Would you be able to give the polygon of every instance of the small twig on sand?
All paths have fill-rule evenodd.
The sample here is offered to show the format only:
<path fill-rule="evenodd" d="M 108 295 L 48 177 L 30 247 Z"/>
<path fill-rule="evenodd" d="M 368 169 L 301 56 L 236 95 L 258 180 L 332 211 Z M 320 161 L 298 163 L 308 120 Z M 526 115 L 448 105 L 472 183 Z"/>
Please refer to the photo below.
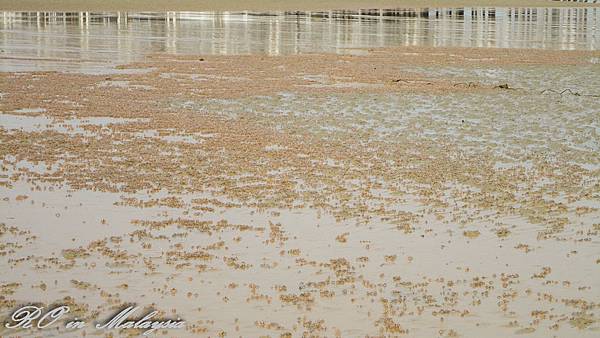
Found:
<path fill-rule="evenodd" d="M 577 92 L 573 92 L 571 89 L 567 88 L 560 92 L 560 96 L 561 95 L 566 92 L 568 92 L 573 95 L 577 96 L 581 96 L 581 94 Z"/>
<path fill-rule="evenodd" d="M 543 94 L 547 92 L 552 92 L 558 94 L 560 93 L 555 90 L 551 89 L 545 89 L 541 91 L 541 94 Z"/>
<path fill-rule="evenodd" d="M 469 82 L 467 83 L 459 82 L 461 83 L 457 83 L 453 85 L 455 87 L 461 85 L 468 87 L 468 88 L 473 87 L 477 87 L 477 84 L 473 82 Z"/>
<path fill-rule="evenodd" d="M 553 89 L 545 89 L 540 92 L 542 94 L 549 92 L 551 92 L 557 94 L 562 95 L 566 93 L 576 96 L 596 97 L 600 97 L 600 95 L 588 94 L 583 94 L 574 91 L 569 88 L 567 88 L 559 92 Z"/>

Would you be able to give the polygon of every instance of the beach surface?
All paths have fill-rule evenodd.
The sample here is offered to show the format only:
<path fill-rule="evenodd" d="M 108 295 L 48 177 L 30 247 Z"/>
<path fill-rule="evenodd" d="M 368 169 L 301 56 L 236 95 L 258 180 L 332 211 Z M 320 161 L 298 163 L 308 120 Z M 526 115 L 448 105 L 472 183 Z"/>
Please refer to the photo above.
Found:
<path fill-rule="evenodd" d="M 100 320 L 132 303 L 161 311 L 161 316 L 185 318 L 187 325 L 183 331 L 162 331 L 155 334 L 172 337 L 215 336 L 269 337 L 320 336 L 502 337 L 525 334 L 531 337 L 596 337 L 599 329 L 600 156 L 599 145 L 600 52 L 504 49 L 402 48 L 366 49 L 362 55 L 313 54 L 280 56 L 150 55 L 143 61 L 120 66 L 113 75 L 96 75 L 67 72 L 11 72 L 0 75 L 1 108 L 0 131 L 2 234 L 2 313 L 33 299 L 44 305 L 69 303 L 78 319 Z M 86 328 L 86 336 L 102 336 L 107 332 Z M 18 336 L 35 336 L 41 332 L 20 330 Z M 136 330 L 121 330 L 118 335 L 139 334 Z M 2 336 L 16 334 L 3 328 Z"/>
<path fill-rule="evenodd" d="M 0 33 L 0 317 L 6 322 L 17 307 L 33 304 L 47 308 L 70 306 L 68 320 L 83 320 L 89 325 L 77 330 L 58 325 L 44 329 L 12 329 L 0 324 L 0 337 L 138 337 L 141 329 L 100 330 L 93 327 L 133 304 L 166 318 L 185 320 L 185 328 L 152 332 L 156 337 L 541 337 L 597 337 L 600 332 L 600 63 L 596 22 L 600 22 L 598 8 L 522 9 L 470 8 L 462 10 L 391 11 L 377 18 L 355 12 L 326 15 L 286 14 L 94 13 L 4 13 Z M 254 2 L 187 7 L 191 10 L 286 9 L 290 2 Z M 360 6 L 385 7 L 387 2 L 294 2 L 294 9 Z M 105 10 L 142 10 L 138 2 L 85 1 L 86 6 L 107 6 Z M 37 11 L 56 2 L 18 1 Z M 519 5 L 561 5 L 542 1 L 519 1 Z M 63 1 L 60 10 L 85 10 Z M 163 10 L 159 2 L 149 1 L 146 9 Z M 417 2 L 394 1 L 390 6 L 414 6 Z M 495 6 L 517 4 L 513 1 L 488 1 Z M 417 3 L 441 6 L 448 0 Z M 476 2 L 452 1 L 457 6 Z"/>

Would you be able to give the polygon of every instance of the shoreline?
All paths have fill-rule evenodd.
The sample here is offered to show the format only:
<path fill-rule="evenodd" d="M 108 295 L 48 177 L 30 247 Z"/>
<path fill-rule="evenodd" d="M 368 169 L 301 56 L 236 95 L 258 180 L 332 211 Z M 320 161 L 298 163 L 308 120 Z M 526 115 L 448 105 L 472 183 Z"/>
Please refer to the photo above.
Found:
<path fill-rule="evenodd" d="M 472 7 L 588 7 L 600 7 L 600 4 L 565 2 L 542 0 L 485 0 L 481 1 L 471 0 L 427 0 L 423 1 L 407 0 L 371 0 L 367 1 L 353 0 L 346 1 L 338 0 L 327 0 L 323 1 L 311 0 L 306 0 L 299 2 L 287 2 L 274 0 L 256 1 L 244 1 L 226 0 L 222 1 L 198 0 L 175 0 L 167 2 L 156 0 L 129 0 L 125 1 L 111 0 L 102 1 L 98 0 L 85 1 L 81 0 L 65 0 L 52 2 L 36 0 L 0 0 L 0 10 L 7 11 L 146 11 L 281 11 L 339 10 L 343 9 L 352 10 L 362 9 L 419 8 L 449 8 Z"/>

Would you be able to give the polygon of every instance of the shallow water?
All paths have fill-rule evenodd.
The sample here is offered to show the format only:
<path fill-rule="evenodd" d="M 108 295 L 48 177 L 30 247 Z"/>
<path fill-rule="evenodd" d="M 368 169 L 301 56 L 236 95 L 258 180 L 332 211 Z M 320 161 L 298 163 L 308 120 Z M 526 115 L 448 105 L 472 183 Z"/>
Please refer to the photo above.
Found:
<path fill-rule="evenodd" d="M 339 332 L 341 337 L 360 337 L 380 330 L 377 318 L 382 314 L 382 298 L 398 307 L 396 318 L 411 336 L 428 337 L 452 327 L 464 336 L 507 337 L 535 328 L 532 337 L 547 337 L 549 332 L 567 336 L 594 337 L 599 327 L 596 321 L 587 330 L 577 330 L 569 321 L 575 310 L 569 301 L 576 299 L 598 299 L 597 232 L 594 225 L 600 212 L 596 209 L 585 215 L 575 214 L 572 207 L 587 202 L 597 206 L 596 200 L 576 200 L 561 216 L 569 218 L 569 225 L 543 242 L 539 236 L 548 226 L 530 221 L 524 213 L 499 213 L 492 208 L 474 209 L 457 196 L 477 188 L 453 183 L 445 193 L 446 208 L 434 208 L 419 199 L 409 183 L 401 200 L 387 201 L 387 208 L 418 214 L 411 232 L 405 232 L 377 216 L 367 223 L 353 218 L 340 220 L 333 214 L 312 207 L 254 209 L 249 207 L 215 207 L 210 212 L 195 208 L 194 198 L 211 198 L 236 203 L 211 191 L 175 195 L 165 192 L 112 193 L 15 181 L 11 187 L 0 187 L 4 221 L 39 237 L 31 243 L 18 239 L 28 250 L 27 260 L 4 260 L 0 266 L 24 283 L 10 297 L 27 300 L 33 292 L 41 302 L 50 303 L 68 295 L 86 305 L 87 314 L 97 310 L 103 319 L 121 302 L 153 303 L 188 320 L 188 331 L 161 333 L 157 336 L 194 337 L 191 324 L 206 330 L 212 337 L 226 327 L 233 336 L 255 337 L 283 330 L 261 327 L 263 322 L 275 323 L 291 331 L 324 319 L 329 333 Z M 565 96 L 561 105 L 536 92 L 523 96 L 519 93 L 488 95 L 449 94 L 441 96 L 405 95 L 336 95 L 319 99 L 285 93 L 271 97 L 253 97 L 237 100 L 208 100 L 185 104 L 188 110 L 271 116 L 290 114 L 281 130 L 307 129 L 316 134 L 325 126 L 329 136 L 344 139 L 373 128 L 379 130 L 364 140 L 401 144 L 406 139 L 452 140 L 461 146 L 461 153 L 500 154 L 506 165 L 497 173 L 523 170 L 533 176 L 541 167 L 524 160 L 539 151 L 553 156 L 547 145 L 579 146 L 571 139 L 594 131 L 593 99 L 587 97 Z M 249 225 L 247 231 L 225 226 L 208 231 L 183 225 L 151 226 L 136 221 L 164 221 L 187 219 Z M 123 202 L 129 197 L 147 201 L 171 196 L 183 199 L 185 208 L 162 205 L 136 207 Z M 65 249 L 88 248 L 99 240 L 106 243 L 102 251 L 88 250 L 89 255 L 66 260 Z M 390 197 L 391 182 L 384 182 L 366 203 L 375 206 L 384 202 L 379 196 Z M 307 292 L 314 302 L 285 303 L 279 297 Z M 22 161 L 14 165 L 20 171 L 43 172 L 44 166 Z M 568 151 L 577 160 L 599 160 L 588 148 L 578 156 L 575 149 Z M 141 135 L 132 131 L 132 137 L 145 137 L 149 142 L 160 134 L 150 130 Z M 531 314 L 539 310 L 552 316 L 537 323 Z M 528 74 L 526 68 L 520 73 L 545 84 L 544 74 Z M 207 247 L 212 259 L 196 258 L 193 254 Z M 6 129 L 22 129 L 23 125 L 0 119 Z M 534 276 L 548 266 L 552 268 L 547 280 Z M 347 267 L 334 268 L 332 262 L 343 258 L 349 263 Z M 272 224 L 280 223 L 281 236 L 274 239 Z M 587 172 L 588 187 L 598 181 L 594 173 Z M 267 146 L 267 153 L 283 150 L 283 146 Z M 88 329 L 88 336 L 101 336 L 103 332 Z M 505 238 L 498 235 L 499 228 L 511 231 Z M 476 238 L 467 237 L 463 232 L 477 230 Z M 14 158 L 1 162 L 9 169 Z M 562 324 L 555 329 L 547 328 L 556 321 Z M 336 166 L 336 160 L 326 160 L 330 167 Z M 588 310 L 593 316 L 598 312 L 594 306 Z M 22 336 L 34 336 L 34 332 L 22 332 Z M 58 337 L 72 332 L 57 331 Z M 88 123 L 108 123 L 89 119 Z"/>
<path fill-rule="evenodd" d="M 600 45 L 600 8 L 518 8 L 461 8 L 457 9 L 416 9 L 309 12 L 273 12 L 269 13 L 233 12 L 101 13 L 86 12 L 70 13 L 20 12 L 3 12 L 0 21 L 0 71 L 59 70 L 81 71 L 89 73 L 106 72 L 105 66 L 139 61 L 148 53 L 164 52 L 178 54 L 261 54 L 278 55 L 317 52 L 360 53 L 359 48 L 409 46 L 530 48 L 571 50 L 596 50 Z"/>

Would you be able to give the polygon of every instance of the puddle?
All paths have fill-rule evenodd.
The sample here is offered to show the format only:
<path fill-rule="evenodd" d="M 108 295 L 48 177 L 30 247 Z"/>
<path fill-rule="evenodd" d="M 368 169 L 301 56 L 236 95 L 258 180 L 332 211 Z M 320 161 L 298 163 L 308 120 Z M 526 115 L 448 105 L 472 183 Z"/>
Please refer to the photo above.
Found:
<path fill-rule="evenodd" d="M 168 142 L 179 143 L 179 142 L 191 144 L 198 144 L 203 142 L 207 138 L 211 138 L 215 136 L 211 134 L 196 133 L 186 134 L 177 134 L 177 130 L 172 130 L 162 131 L 149 129 L 142 132 L 135 133 L 136 137 L 146 138 L 150 138 L 163 140 Z"/>
<path fill-rule="evenodd" d="M 57 121 L 54 118 L 42 115 L 34 116 L 18 115 L 6 114 L 0 113 L 0 127 L 9 130 L 19 130 L 25 132 L 39 132 L 47 130 L 51 130 L 63 133 L 72 134 L 82 134 L 90 136 L 94 135 L 94 133 L 83 128 L 85 125 L 91 125 L 105 127 L 111 124 L 123 124 L 147 121 L 143 119 L 133 119 L 105 117 L 91 117 L 82 119 L 76 118 Z M 38 107 L 37 109 L 21 109 L 14 111 L 23 113 L 36 112 L 42 113 L 47 110 Z"/>
<path fill-rule="evenodd" d="M 46 112 L 46 109 L 42 108 L 21 108 L 23 109 L 18 109 L 12 112 L 17 113 L 31 113 L 33 114 L 38 113 L 42 113 Z"/>
<path fill-rule="evenodd" d="M 98 86 L 102 88 L 107 87 L 112 87 L 126 89 L 136 89 L 151 90 L 155 89 L 154 87 L 145 85 L 139 85 L 131 84 L 130 81 L 107 80 L 106 80 L 99 83 Z"/>
<path fill-rule="evenodd" d="M 46 130 L 52 126 L 53 120 L 52 118 L 41 116 L 27 116 L 6 114 L 2 113 L 0 116 L 0 127 L 10 130 L 19 130 L 27 132 Z M 24 112 L 21 108 L 20 112 Z"/>

